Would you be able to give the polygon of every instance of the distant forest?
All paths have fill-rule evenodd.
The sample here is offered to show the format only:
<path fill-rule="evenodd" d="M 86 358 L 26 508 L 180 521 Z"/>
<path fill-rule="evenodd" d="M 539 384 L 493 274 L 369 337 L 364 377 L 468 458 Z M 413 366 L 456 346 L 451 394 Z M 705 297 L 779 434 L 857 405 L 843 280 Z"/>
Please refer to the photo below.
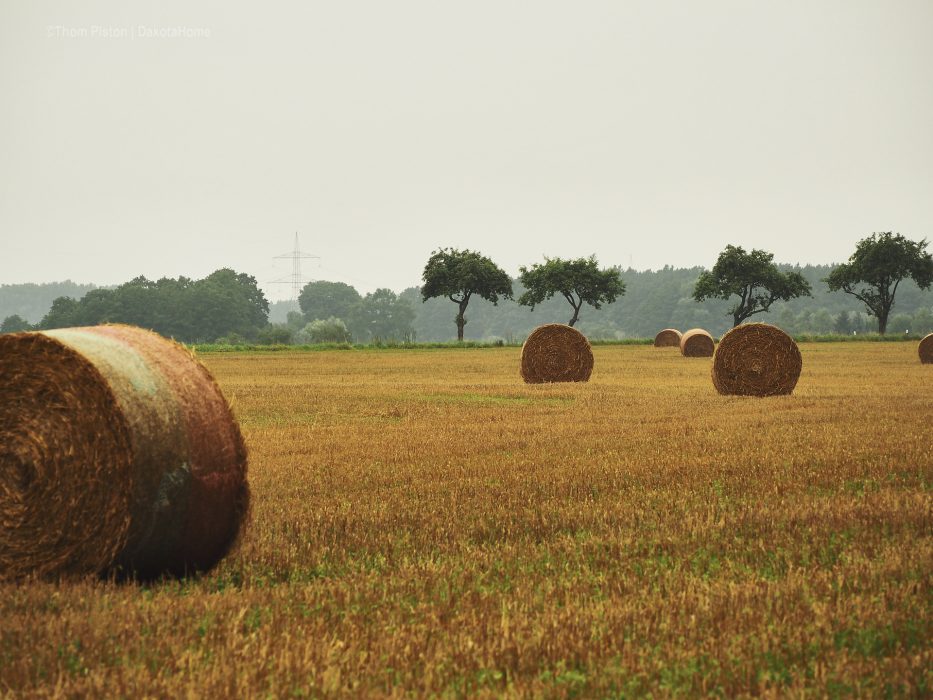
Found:
<path fill-rule="evenodd" d="M 297 300 L 268 304 L 252 277 L 222 269 L 202 280 L 133 280 L 112 290 L 70 282 L 39 284 L 0 285 L 0 321 L 16 315 L 31 325 L 45 328 L 99 323 L 108 321 L 134 323 L 188 342 L 237 341 L 266 342 L 307 342 L 315 340 L 311 322 L 340 321 L 343 334 L 354 342 L 399 339 L 433 342 L 456 339 L 455 305 L 446 299 L 434 299 L 422 304 L 420 287 L 411 287 L 397 294 L 385 289 L 362 297 L 355 312 L 320 307 L 313 318 L 301 313 Z M 593 339 L 618 339 L 654 336 L 659 329 L 703 327 L 718 337 L 732 326 L 726 301 L 695 302 L 691 295 L 702 268 L 665 268 L 655 271 L 623 270 L 626 292 L 620 300 L 599 310 L 584 305 L 577 327 Z M 830 293 L 822 280 L 830 274 L 831 265 L 780 266 L 782 270 L 797 270 L 811 283 L 814 296 L 774 303 L 769 313 L 757 314 L 750 319 L 771 322 L 793 334 L 872 333 L 878 326 L 857 300 L 841 292 Z M 521 341 L 537 324 L 568 321 L 573 311 L 563 298 L 553 298 L 532 310 L 507 299 L 496 306 L 474 297 L 466 311 L 465 339 Z M 933 291 L 922 291 L 909 279 L 899 286 L 887 333 L 925 334 L 933 331 Z M 514 295 L 517 299 L 524 289 L 514 280 Z"/>
<path fill-rule="evenodd" d="M 0 284 L 0 320 L 15 315 L 19 316 L 31 324 L 36 324 L 47 314 L 55 299 L 61 297 L 67 297 L 79 299 L 98 286 L 91 284 L 81 284 L 66 280 L 67 281 L 36 284 L 32 283 L 20 284 Z"/>

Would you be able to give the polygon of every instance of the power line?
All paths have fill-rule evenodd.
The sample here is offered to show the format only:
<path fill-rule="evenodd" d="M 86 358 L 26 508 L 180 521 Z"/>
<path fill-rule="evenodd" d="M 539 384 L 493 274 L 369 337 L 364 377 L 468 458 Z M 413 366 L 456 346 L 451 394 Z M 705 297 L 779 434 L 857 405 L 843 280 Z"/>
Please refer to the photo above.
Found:
<path fill-rule="evenodd" d="M 301 260 L 306 259 L 321 259 L 316 255 L 302 253 L 300 249 L 298 233 L 296 231 L 294 242 L 294 248 L 292 252 L 274 256 L 274 259 L 292 259 L 292 275 L 269 281 L 274 284 L 283 283 L 291 283 L 293 300 L 297 300 L 300 294 L 303 283 L 307 280 L 302 276 L 301 269 Z"/>

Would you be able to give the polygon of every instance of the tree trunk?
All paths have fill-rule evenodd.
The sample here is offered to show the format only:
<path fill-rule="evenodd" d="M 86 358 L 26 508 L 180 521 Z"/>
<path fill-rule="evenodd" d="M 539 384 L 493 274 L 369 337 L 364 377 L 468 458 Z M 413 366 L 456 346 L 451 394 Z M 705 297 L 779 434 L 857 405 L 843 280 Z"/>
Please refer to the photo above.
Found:
<path fill-rule="evenodd" d="M 886 327 L 887 327 L 889 311 L 887 310 L 882 310 L 878 315 L 878 331 L 881 336 L 886 335 Z"/>
<path fill-rule="evenodd" d="M 464 327 L 466 324 L 465 313 L 469 299 L 468 297 L 459 303 L 458 314 L 455 320 L 458 328 L 458 342 L 462 342 L 464 339 Z"/>
<path fill-rule="evenodd" d="M 457 342 L 462 342 L 464 338 L 464 327 L 467 322 L 465 318 L 465 312 L 469 302 L 470 294 L 465 294 L 463 299 L 457 299 L 451 296 L 451 300 L 458 304 L 458 313 L 455 319 L 458 331 Z"/>
<path fill-rule="evenodd" d="M 579 308 L 575 307 L 574 309 L 574 313 L 571 319 L 570 320 L 568 325 L 572 327 L 574 326 L 578 319 L 579 312 Z"/>

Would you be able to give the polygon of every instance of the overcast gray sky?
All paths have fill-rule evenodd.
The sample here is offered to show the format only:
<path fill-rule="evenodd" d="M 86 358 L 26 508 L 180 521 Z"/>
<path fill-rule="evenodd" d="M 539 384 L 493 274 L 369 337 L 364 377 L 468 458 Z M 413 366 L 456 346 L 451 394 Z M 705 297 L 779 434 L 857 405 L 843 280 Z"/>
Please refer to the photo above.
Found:
<path fill-rule="evenodd" d="M 70 279 L 112 285 L 139 275 L 200 277 L 223 265 L 254 274 L 272 299 L 288 297 L 291 288 L 265 284 L 290 273 L 290 261 L 271 258 L 290 250 L 297 230 L 303 249 L 323 258 L 303 264 L 308 277 L 349 282 L 365 293 L 383 285 L 398 290 L 419 283 L 424 261 L 436 246 L 470 247 L 490 256 L 510 273 L 545 256 L 597 255 L 602 263 L 639 267 L 710 265 L 727 242 L 770 250 L 783 262 L 829 262 L 847 259 L 856 240 L 874 231 L 895 230 L 914 238 L 933 237 L 933 4 L 930 0 L 686 1 L 465 1 L 199 2 L 168 0 L 145 7 L 119 0 L 2 0 L 0 21 L 0 283 Z"/>

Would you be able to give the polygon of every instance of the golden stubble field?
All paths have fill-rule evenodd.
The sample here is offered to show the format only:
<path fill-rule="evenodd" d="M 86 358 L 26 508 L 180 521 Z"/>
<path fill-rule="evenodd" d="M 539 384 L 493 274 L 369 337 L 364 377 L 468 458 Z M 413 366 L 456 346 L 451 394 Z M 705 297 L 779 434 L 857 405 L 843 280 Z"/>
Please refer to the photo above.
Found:
<path fill-rule="evenodd" d="M 933 367 L 918 364 L 915 344 L 903 343 L 803 344 L 804 370 L 794 396 L 765 399 L 718 397 L 711 384 L 709 359 L 683 359 L 676 350 L 636 346 L 597 346 L 594 376 L 587 385 L 524 385 L 518 377 L 519 349 L 348 351 L 202 355 L 234 406 L 251 452 L 252 522 L 238 551 L 206 577 L 142 586 L 93 581 L 0 586 L 0 695 L 167 697 L 432 696 L 619 697 L 641 696 L 928 697 L 933 690 L 931 622 L 933 551 Z"/>

